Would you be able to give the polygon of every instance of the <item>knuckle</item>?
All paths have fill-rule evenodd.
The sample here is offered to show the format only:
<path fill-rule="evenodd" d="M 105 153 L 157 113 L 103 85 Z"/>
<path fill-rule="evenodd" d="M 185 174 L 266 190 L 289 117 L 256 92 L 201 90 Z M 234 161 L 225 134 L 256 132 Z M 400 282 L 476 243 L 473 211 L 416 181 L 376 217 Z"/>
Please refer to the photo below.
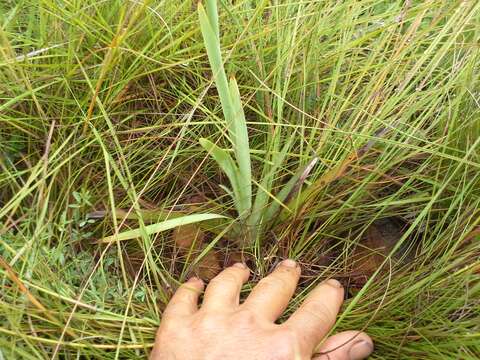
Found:
<path fill-rule="evenodd" d="M 177 337 L 181 336 L 184 334 L 185 330 L 181 323 L 178 322 L 173 320 L 169 320 L 167 321 L 162 321 L 159 327 L 156 332 L 156 338 L 159 342 L 163 342 L 164 339 L 166 339 L 170 338 L 173 333 Z"/>
<path fill-rule="evenodd" d="M 258 287 L 262 293 L 275 293 L 279 296 L 290 296 L 291 291 L 295 284 L 293 284 L 287 279 L 277 276 L 268 276 L 259 281 Z"/>
<path fill-rule="evenodd" d="M 191 305 L 192 295 L 187 293 L 181 296 L 177 297 L 174 304 L 171 308 L 174 310 L 178 309 L 179 308 L 183 308 L 187 306 Z"/>
<path fill-rule="evenodd" d="M 186 306 L 190 305 L 190 301 L 188 299 L 184 298 L 177 298 L 174 303 L 170 304 L 165 310 L 163 314 L 163 318 L 170 320 L 170 319 L 175 318 L 181 316 L 181 314 L 180 309 Z"/>
<path fill-rule="evenodd" d="M 210 280 L 208 285 L 207 290 L 210 288 L 214 287 L 221 286 L 224 281 L 225 280 L 221 277 L 217 276 Z"/>
<path fill-rule="evenodd" d="M 192 295 L 201 291 L 201 289 L 198 284 L 184 283 L 182 284 L 181 284 L 176 293 L 179 293 L 185 295 Z"/>
<path fill-rule="evenodd" d="M 317 300 L 312 300 L 304 304 L 304 308 L 311 314 L 316 317 L 321 319 L 325 323 L 329 324 L 335 321 L 337 314 L 329 307 L 321 301 Z"/>
<path fill-rule="evenodd" d="M 299 341 L 296 332 L 288 328 L 284 328 L 276 332 L 275 339 L 275 349 L 276 355 L 275 359 L 283 360 L 284 359 L 288 359 L 299 358 L 294 355 L 298 355 L 299 349 Z"/>
<path fill-rule="evenodd" d="M 239 282 L 239 278 L 234 271 L 228 271 L 231 269 L 227 269 L 221 274 L 214 278 L 210 281 L 210 285 L 218 286 L 217 285 L 223 286 L 226 284 L 236 284 Z"/>
<path fill-rule="evenodd" d="M 296 332 L 292 329 L 288 327 L 284 327 L 284 328 L 278 331 L 277 335 L 279 340 L 280 340 L 285 343 L 290 345 L 291 347 L 295 347 L 295 346 L 298 342 L 298 337 L 297 332 Z"/>
<path fill-rule="evenodd" d="M 280 277 L 271 275 L 266 277 L 259 281 L 259 285 L 265 288 L 270 289 L 268 288 L 276 289 L 280 289 L 280 290 L 288 288 L 289 285 L 287 281 Z"/>
<path fill-rule="evenodd" d="M 191 327 L 197 330 L 201 333 L 209 333 L 219 329 L 220 322 L 219 321 L 218 317 L 211 313 L 200 313 L 195 320 L 193 326 Z"/>
<path fill-rule="evenodd" d="M 233 314 L 232 319 L 234 323 L 241 327 L 251 327 L 256 325 L 257 321 L 257 317 L 256 315 L 251 309 L 247 308 L 242 308 L 242 309 L 238 311 Z"/>
<path fill-rule="evenodd" d="M 312 349 L 308 342 L 303 334 L 293 328 L 289 327 L 287 324 L 282 325 L 277 333 L 276 341 L 282 345 L 277 348 L 279 355 L 278 359 L 311 359 Z"/>
<path fill-rule="evenodd" d="M 286 348 L 286 346 L 282 344 L 283 345 L 279 345 L 275 351 L 276 353 L 274 358 L 277 360 L 289 360 L 299 358 L 294 356 L 295 352 L 291 349 Z"/>

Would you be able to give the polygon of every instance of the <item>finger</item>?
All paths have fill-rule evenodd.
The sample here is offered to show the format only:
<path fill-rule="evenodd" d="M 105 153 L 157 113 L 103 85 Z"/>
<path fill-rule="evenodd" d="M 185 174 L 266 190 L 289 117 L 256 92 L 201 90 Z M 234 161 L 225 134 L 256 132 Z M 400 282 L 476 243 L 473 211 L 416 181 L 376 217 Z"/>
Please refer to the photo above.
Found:
<path fill-rule="evenodd" d="M 248 297 L 242 305 L 243 308 L 247 308 L 270 321 L 275 321 L 283 312 L 287 306 L 296 288 L 300 275 L 300 268 L 295 261 L 289 259 L 283 261 L 271 274 L 259 281 Z"/>
<path fill-rule="evenodd" d="M 295 332 L 300 335 L 307 349 L 313 350 L 316 345 L 322 340 L 334 324 L 338 313 L 343 302 L 343 288 L 337 280 L 332 279 L 321 283 L 309 294 L 302 304 L 283 325 L 291 329 Z"/>
<path fill-rule="evenodd" d="M 198 310 L 198 298 L 204 287 L 203 281 L 195 277 L 192 277 L 185 283 L 180 286 L 175 293 L 168 304 L 164 312 L 163 317 L 168 318 L 179 316 L 184 316 L 191 315 Z"/>
<path fill-rule="evenodd" d="M 371 338 L 365 333 L 357 331 L 346 331 L 337 334 L 326 339 L 324 343 L 320 345 L 319 349 L 315 353 L 315 355 L 312 360 L 362 360 L 369 356 L 372 352 L 374 347 Z"/>
<path fill-rule="evenodd" d="M 240 293 L 242 286 L 248 279 L 250 271 L 243 263 L 237 263 L 232 266 L 227 268 L 221 272 L 214 278 L 210 282 L 205 292 L 202 308 L 207 310 L 218 309 L 226 309 L 238 306 Z"/>

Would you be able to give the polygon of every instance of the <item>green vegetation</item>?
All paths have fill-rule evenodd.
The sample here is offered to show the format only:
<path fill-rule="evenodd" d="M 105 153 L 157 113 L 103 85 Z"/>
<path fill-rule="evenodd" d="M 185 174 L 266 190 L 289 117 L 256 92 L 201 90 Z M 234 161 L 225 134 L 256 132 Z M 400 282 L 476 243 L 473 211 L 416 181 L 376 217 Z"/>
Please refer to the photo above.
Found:
<path fill-rule="evenodd" d="M 0 359 L 131 359 L 148 355 L 164 306 L 177 286 L 205 263 L 221 268 L 237 256 L 246 260 L 254 275 L 247 291 L 282 258 L 291 257 L 301 262 L 304 276 L 289 312 L 294 309 L 313 285 L 331 276 L 344 283 L 348 296 L 336 330 L 365 328 L 376 343 L 375 359 L 477 359 L 480 349 L 480 2 L 464 0 L 218 1 L 218 14 L 212 1 L 197 6 L 193 1 L 0 0 Z M 202 231 L 202 240 L 181 249 L 171 229 L 190 223 Z"/>

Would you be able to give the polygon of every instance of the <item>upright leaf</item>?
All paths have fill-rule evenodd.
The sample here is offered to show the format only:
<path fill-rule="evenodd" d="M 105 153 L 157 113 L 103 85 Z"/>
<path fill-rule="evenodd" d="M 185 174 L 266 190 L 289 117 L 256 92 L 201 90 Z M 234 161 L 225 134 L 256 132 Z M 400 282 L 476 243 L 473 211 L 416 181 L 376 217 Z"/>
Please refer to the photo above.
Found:
<path fill-rule="evenodd" d="M 247 195 L 244 190 L 239 181 L 241 177 L 237 166 L 227 151 L 219 147 L 207 139 L 202 138 L 200 141 L 201 146 L 210 153 L 223 171 L 227 176 L 231 184 L 234 196 L 234 200 L 237 211 L 241 216 L 249 212 L 250 206 Z"/>
<path fill-rule="evenodd" d="M 247 198 L 248 206 L 250 209 L 252 202 L 252 192 L 251 188 L 252 184 L 250 152 L 248 134 L 245 117 L 242 105 L 238 86 L 234 77 L 230 78 L 230 97 L 232 101 L 234 116 L 234 149 L 235 155 L 239 168 L 241 176 L 239 180 L 240 184 L 244 193 Z"/>
<path fill-rule="evenodd" d="M 252 183 L 250 153 L 247 128 L 240 95 L 236 81 L 233 77 L 228 84 L 221 54 L 217 8 L 215 0 L 207 0 L 207 12 L 201 3 L 198 6 L 200 25 L 213 75 L 220 99 L 229 137 L 235 154 L 235 161 L 226 152 L 203 139 L 202 147 L 210 147 L 213 156 L 222 161 L 220 165 L 227 175 L 231 183 L 238 212 L 242 217 L 246 217 L 250 212 L 252 204 Z"/>
<path fill-rule="evenodd" d="M 198 7 L 200 26 L 207 52 L 208 57 L 217 89 L 220 99 L 224 115 L 229 133 L 234 132 L 233 121 L 234 118 L 233 113 L 233 107 L 230 95 L 228 83 L 223 64 L 219 39 L 211 21 L 201 3 L 199 3 Z"/>
<path fill-rule="evenodd" d="M 268 202 L 272 196 L 269 192 L 272 187 L 274 181 L 274 177 L 283 162 L 292 143 L 293 143 L 294 137 L 290 137 L 279 153 L 273 152 L 271 154 L 271 162 L 265 161 L 264 170 L 258 191 L 256 193 L 255 200 L 253 204 L 252 211 L 248 222 L 251 228 L 257 230 L 251 235 L 255 237 L 257 231 L 261 229 L 262 224 L 271 220 L 265 216 Z M 274 136 L 280 137 L 281 132 L 277 131 Z M 275 202 L 285 200 L 276 198 L 272 200 Z"/>
<path fill-rule="evenodd" d="M 214 31 L 217 38 L 218 39 L 220 39 L 219 30 L 219 28 L 218 13 L 216 0 L 207 0 L 206 3 L 206 11 L 207 15 L 210 20 L 211 26 Z"/>

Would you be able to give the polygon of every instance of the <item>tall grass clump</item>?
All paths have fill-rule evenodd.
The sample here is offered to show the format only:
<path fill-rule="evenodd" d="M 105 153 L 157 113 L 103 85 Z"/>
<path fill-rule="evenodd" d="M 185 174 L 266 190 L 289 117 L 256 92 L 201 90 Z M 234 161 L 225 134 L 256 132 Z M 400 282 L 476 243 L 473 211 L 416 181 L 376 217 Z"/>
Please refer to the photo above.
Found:
<path fill-rule="evenodd" d="M 285 316 L 295 309 L 312 287 L 326 277 L 337 277 L 346 287 L 346 301 L 335 330 L 364 329 L 375 339 L 377 359 L 476 359 L 480 353 L 480 208 L 480 2 L 463 0 L 405 1 L 211 1 L 195 4 L 189 1 L 42 1 L 0 1 L 0 359 L 127 359 L 148 357 L 164 307 L 178 284 L 194 273 L 208 279 L 233 261 L 244 260 L 254 273 L 246 292 L 282 258 L 291 257 L 300 261 L 303 271 L 298 291 Z"/>

